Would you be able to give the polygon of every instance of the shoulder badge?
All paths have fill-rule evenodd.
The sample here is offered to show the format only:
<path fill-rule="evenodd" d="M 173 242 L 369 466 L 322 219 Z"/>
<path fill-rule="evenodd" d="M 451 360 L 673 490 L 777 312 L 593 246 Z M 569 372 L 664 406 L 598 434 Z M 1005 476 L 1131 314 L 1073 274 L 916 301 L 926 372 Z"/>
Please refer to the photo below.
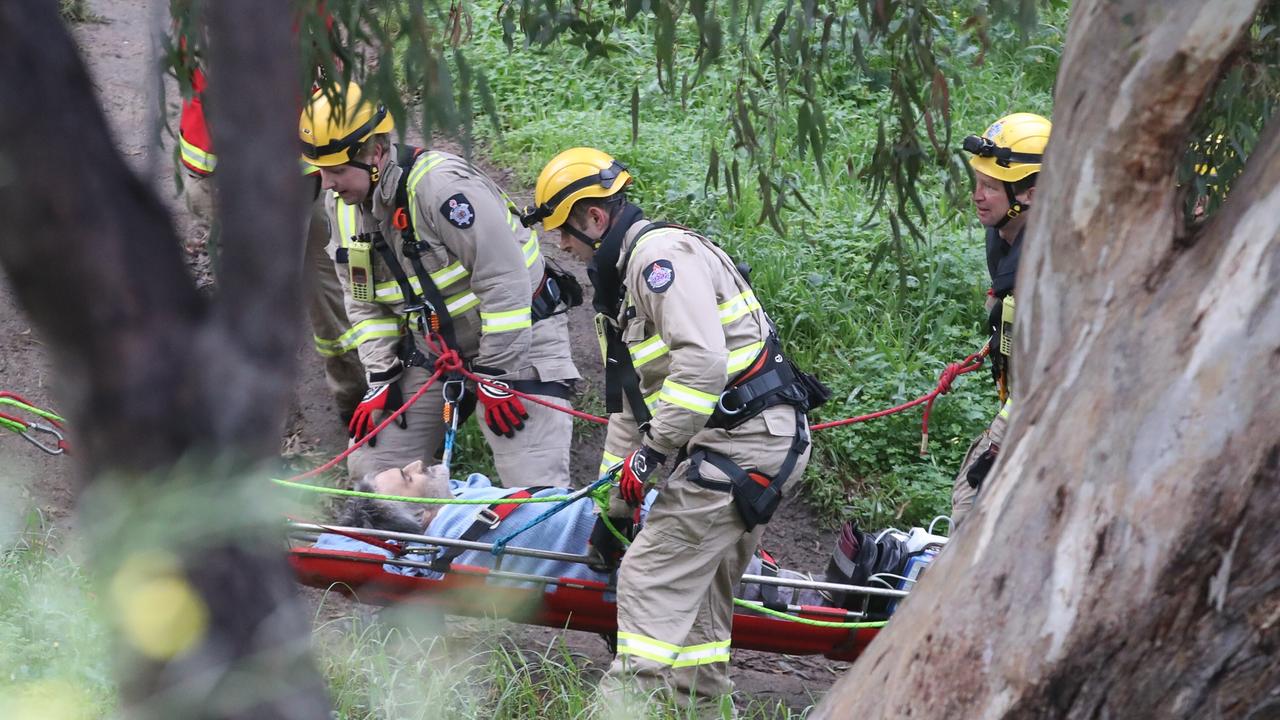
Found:
<path fill-rule="evenodd" d="M 461 229 L 466 229 L 474 225 L 475 215 L 472 206 L 462 192 L 452 196 L 442 204 L 440 211 L 449 223 Z"/>
<path fill-rule="evenodd" d="M 665 259 L 659 259 L 649 264 L 643 272 L 644 279 L 650 290 L 659 293 L 663 293 L 673 285 L 675 275 L 672 263 Z"/>

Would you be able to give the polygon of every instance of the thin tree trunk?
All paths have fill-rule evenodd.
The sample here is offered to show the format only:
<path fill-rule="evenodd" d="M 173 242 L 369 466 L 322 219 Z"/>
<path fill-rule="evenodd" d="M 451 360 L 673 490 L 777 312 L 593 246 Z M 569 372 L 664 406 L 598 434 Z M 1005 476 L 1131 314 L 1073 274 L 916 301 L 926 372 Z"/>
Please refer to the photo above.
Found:
<path fill-rule="evenodd" d="M 295 122 L 299 95 L 288 3 L 229 0 L 208 3 L 212 48 L 210 110 L 217 141 L 225 250 L 218 298 L 202 299 L 184 268 L 171 221 L 149 184 L 132 174 L 117 153 L 86 73 L 54 3 L 43 0 L 0 1 L 0 238 L 0 259 L 24 308 L 49 344 L 85 478 L 98 487 L 111 477 L 130 487 L 132 501 L 109 514 L 104 496 L 86 517 L 100 527 L 94 561 L 105 580 L 116 580 L 111 594 L 121 627 L 123 705 L 130 716 L 162 718 L 328 718 L 328 703 L 320 679 L 307 656 L 308 626 L 298 606 L 269 504 L 259 501 L 268 485 L 246 486 L 251 471 L 277 450 L 299 337 L 302 212 Z M 192 644 L 167 653 L 144 646 L 124 619 L 167 579 L 194 591 L 196 615 L 208 620 Z M 159 619 L 142 616 L 143 630 L 169 629 Z M 169 506 L 178 485 L 192 494 Z M 158 527 L 165 533 L 142 536 L 140 529 Z M 187 508 L 178 519 L 172 507 Z"/>
<path fill-rule="evenodd" d="M 904 718 L 1280 718 L 1280 543 L 1274 519 L 1280 514 L 1280 293 L 1280 121 L 1273 118 L 1227 201 L 1208 223 L 1188 236 L 1182 231 L 1174 175 L 1192 117 L 1258 9 L 1258 1 L 1086 0 L 1075 5 L 1058 83 L 1054 130 L 1019 277 L 1014 411 L 1009 440 L 973 515 L 882 635 L 826 698 L 813 717 Z"/>

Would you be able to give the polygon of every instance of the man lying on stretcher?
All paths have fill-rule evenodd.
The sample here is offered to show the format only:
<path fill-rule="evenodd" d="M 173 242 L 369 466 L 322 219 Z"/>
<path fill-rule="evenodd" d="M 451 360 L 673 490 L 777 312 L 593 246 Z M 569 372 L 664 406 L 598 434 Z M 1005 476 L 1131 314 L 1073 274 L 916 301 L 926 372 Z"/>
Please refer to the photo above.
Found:
<path fill-rule="evenodd" d="M 553 507 L 555 503 L 533 503 L 516 505 L 426 504 L 351 497 L 336 521 L 339 526 L 396 531 L 439 538 L 470 540 L 488 544 L 511 535 Z M 746 575 L 765 575 L 797 580 L 817 579 L 838 584 L 908 589 L 900 578 L 909 573 L 914 576 L 946 540 L 917 528 L 910 533 L 889 531 L 873 534 L 859 531 L 852 523 L 844 524 L 824 578 L 778 568 L 766 552 L 758 552 L 746 569 Z M 623 549 L 598 519 L 593 500 L 585 497 L 511 540 L 509 546 L 593 556 L 594 563 L 544 559 L 512 554 L 504 555 L 501 568 L 504 572 L 607 582 Z M 423 467 L 420 461 L 401 469 L 395 468 L 371 475 L 357 482 L 355 490 L 383 495 L 495 501 L 515 497 L 562 497 L 571 491 L 565 487 L 521 488 L 495 488 L 484 475 L 472 474 L 464 481 L 449 479 L 443 466 Z M 747 600 L 762 600 L 797 605 L 825 605 L 861 609 L 863 598 L 780 586 L 776 596 L 755 583 L 743 583 L 735 594 Z M 386 565 L 389 572 L 439 579 L 452 564 L 493 569 L 496 558 L 489 552 L 446 547 L 434 558 L 437 569 Z M 316 548 L 389 554 L 382 548 L 331 532 L 317 539 Z M 651 491 L 640 511 L 642 518 L 657 493 Z M 491 583 L 525 584 L 494 578 Z M 623 528 L 630 536 L 639 530 Z"/>

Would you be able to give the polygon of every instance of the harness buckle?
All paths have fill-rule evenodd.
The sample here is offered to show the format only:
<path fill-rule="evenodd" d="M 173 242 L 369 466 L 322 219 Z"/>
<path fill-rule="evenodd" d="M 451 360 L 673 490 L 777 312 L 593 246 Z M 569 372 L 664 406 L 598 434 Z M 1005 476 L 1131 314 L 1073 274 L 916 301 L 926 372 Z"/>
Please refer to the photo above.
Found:
<path fill-rule="evenodd" d="M 502 519 L 495 511 L 487 506 L 478 513 L 476 520 L 487 524 L 490 530 L 496 529 L 501 524 Z"/>
<path fill-rule="evenodd" d="M 725 405 L 725 398 L 735 391 L 737 388 L 730 388 L 721 393 L 717 400 L 717 410 L 728 416 L 733 416 L 741 413 L 746 407 L 745 403 L 735 409 L 731 409 Z"/>

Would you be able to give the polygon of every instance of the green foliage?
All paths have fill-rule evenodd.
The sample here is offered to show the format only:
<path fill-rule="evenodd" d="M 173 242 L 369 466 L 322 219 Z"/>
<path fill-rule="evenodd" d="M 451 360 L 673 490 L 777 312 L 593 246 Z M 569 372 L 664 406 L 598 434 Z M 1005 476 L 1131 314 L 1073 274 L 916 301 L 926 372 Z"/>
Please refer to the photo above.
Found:
<path fill-rule="evenodd" d="M 1190 225 L 1213 213 L 1224 202 L 1230 188 L 1240 175 L 1265 125 L 1275 115 L 1280 89 L 1280 2 L 1264 3 L 1247 36 L 1221 72 L 1218 83 L 1200 111 L 1189 135 L 1191 142 L 1178 168 L 1185 218 Z"/>
<path fill-rule="evenodd" d="M 5 545 L 0 550 L 0 717 L 15 719 L 100 717 L 114 706 L 116 690 L 110 674 L 108 635 L 97 613 L 90 583 L 76 562 L 59 549 L 38 515 L 33 512 L 26 517 L 26 527 L 13 535 L 2 538 Z"/>
<path fill-rule="evenodd" d="M 592 706 L 601 670 L 584 657 L 572 653 L 559 638 L 542 651 L 520 650 L 507 638 L 502 623 L 473 621 L 456 622 L 445 636 L 440 625 L 424 619 L 423 607 L 385 610 L 375 622 L 344 620 L 329 623 L 317 629 L 316 640 L 339 719 L 360 720 L 395 717 L 410 720 L 433 720 L 437 718 L 493 718 L 497 720 L 522 720 L 533 717 L 561 720 L 605 717 Z M 789 720 L 797 716 L 786 708 L 754 700 L 737 713 L 744 720 Z M 642 720 L 680 720 L 690 716 L 669 702 L 655 701 L 642 711 L 627 715 Z M 480 640 L 458 637 L 464 633 Z"/>
<path fill-rule="evenodd" d="M 893 242 L 894 210 L 885 221 L 872 215 L 876 181 L 860 170 L 876 160 L 884 117 L 895 96 L 887 83 L 865 72 L 846 45 L 813 82 L 825 125 L 820 145 L 827 167 L 813 163 L 812 135 L 787 118 L 777 97 L 744 87 L 741 43 L 724 43 L 718 63 L 692 69 L 701 76 L 670 94 L 654 75 L 652 36 L 642 27 L 618 26 L 594 36 L 596 51 L 563 44 L 506 45 L 501 19 L 477 17 L 467 51 L 475 71 L 486 74 L 501 120 L 501 133 L 476 124 L 492 161 L 515 168 L 519 187 L 530 187 L 544 162 L 564 147 L 588 144 L 616 154 L 637 176 L 633 197 L 652 217 L 684 223 L 703 231 L 754 268 L 751 280 L 800 364 L 818 371 L 836 395 L 819 413 L 820 421 L 858 415 L 907 401 L 930 390 L 947 362 L 957 361 L 982 346 L 983 296 L 987 284 L 981 229 L 969 214 L 967 180 L 956 180 L 951 168 L 923 162 L 913 192 L 931 222 L 921 227 L 922 239 L 903 244 Z M 918 523 L 948 508 L 951 479 L 965 450 L 998 409 L 986 370 L 965 376 L 934 408 L 928 457 L 919 456 L 919 411 L 815 435 L 815 456 L 804 481 L 811 498 L 831 516 L 856 516 L 869 525 Z M 1050 91 L 1058 54 L 1024 45 L 1014 35 L 996 38 L 986 51 L 957 32 L 947 38 L 948 57 L 964 79 L 949 90 L 950 119 L 964 134 L 981 132 L 993 119 L 1018 109 L 1050 114 Z M 745 147 L 734 148 L 725 135 L 753 98 L 763 114 L 775 114 L 771 125 L 739 118 L 740 128 L 755 128 L 758 151 L 776 157 L 778 181 L 761 181 Z M 1031 38 L 1041 49 L 1060 45 L 1066 10 L 1052 11 Z M 888 67 L 889 56 L 863 48 L 863 59 L 870 68 Z M 699 38 L 690 22 L 675 46 L 694 48 Z M 638 90 L 638 134 L 634 138 L 631 102 Z M 780 200 L 773 221 L 765 207 Z"/>
<path fill-rule="evenodd" d="M 74 23 L 100 22 L 101 18 L 90 11 L 87 6 L 86 0 L 59 0 L 59 8 L 60 14 L 64 21 Z"/>

